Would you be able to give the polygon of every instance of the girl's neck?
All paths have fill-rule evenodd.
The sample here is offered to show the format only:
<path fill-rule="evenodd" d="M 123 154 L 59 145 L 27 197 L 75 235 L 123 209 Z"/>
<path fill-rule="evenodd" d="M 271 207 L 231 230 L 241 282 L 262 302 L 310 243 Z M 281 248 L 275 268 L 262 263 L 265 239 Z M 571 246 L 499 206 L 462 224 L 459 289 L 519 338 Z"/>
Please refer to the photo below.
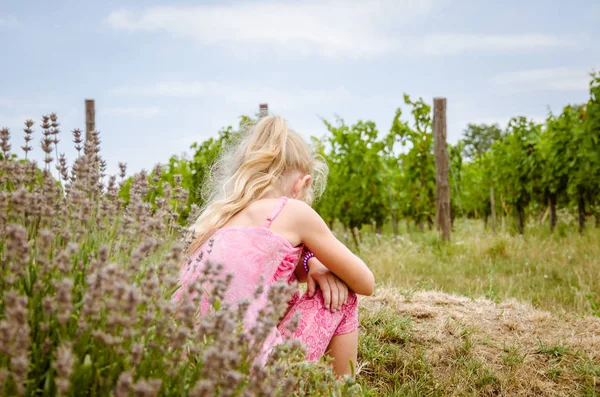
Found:
<path fill-rule="evenodd" d="M 283 191 L 283 190 L 278 189 L 274 189 L 270 191 L 270 192 L 263 196 L 263 198 L 279 198 L 283 196 L 285 196 L 289 197 L 290 196 Z"/>

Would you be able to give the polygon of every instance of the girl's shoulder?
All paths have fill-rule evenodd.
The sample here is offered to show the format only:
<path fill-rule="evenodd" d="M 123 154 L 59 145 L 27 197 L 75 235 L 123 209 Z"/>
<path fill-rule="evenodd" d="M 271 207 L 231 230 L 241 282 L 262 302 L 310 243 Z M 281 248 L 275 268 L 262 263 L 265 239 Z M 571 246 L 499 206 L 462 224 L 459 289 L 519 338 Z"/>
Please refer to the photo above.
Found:
<path fill-rule="evenodd" d="M 270 217 L 277 218 L 281 217 L 293 220 L 300 219 L 317 213 L 310 206 L 303 201 L 291 198 L 279 197 L 281 198 L 264 198 L 256 200 L 250 203 L 245 209 L 241 211 L 232 218 L 232 224 L 258 224 Z"/>
<path fill-rule="evenodd" d="M 257 200 L 249 205 L 246 212 L 251 218 L 254 218 L 253 223 L 257 222 L 263 218 L 272 217 L 283 218 L 285 223 L 289 223 L 293 225 L 298 225 L 316 217 L 320 218 L 314 209 L 309 205 L 303 201 L 297 199 L 283 198 L 266 198 Z"/>
<path fill-rule="evenodd" d="M 295 212 L 299 212 L 304 213 L 310 211 L 315 211 L 308 204 L 301 200 L 296 199 L 292 198 L 287 198 L 285 206 L 289 208 L 289 209 L 293 209 Z"/>
<path fill-rule="evenodd" d="M 316 211 L 308 204 L 302 200 L 294 199 L 288 199 L 286 205 L 291 216 L 300 222 L 304 222 L 316 219 L 316 218 L 320 219 L 320 217 Z"/>
<path fill-rule="evenodd" d="M 286 201 L 283 204 L 281 209 L 282 211 L 286 209 L 290 212 L 305 214 L 308 213 L 313 213 L 315 212 L 310 205 L 301 200 L 290 198 L 280 197 L 282 198 L 264 198 L 251 202 L 247 208 L 251 211 L 263 212 L 266 210 L 274 208 L 282 204 L 281 201 Z"/>

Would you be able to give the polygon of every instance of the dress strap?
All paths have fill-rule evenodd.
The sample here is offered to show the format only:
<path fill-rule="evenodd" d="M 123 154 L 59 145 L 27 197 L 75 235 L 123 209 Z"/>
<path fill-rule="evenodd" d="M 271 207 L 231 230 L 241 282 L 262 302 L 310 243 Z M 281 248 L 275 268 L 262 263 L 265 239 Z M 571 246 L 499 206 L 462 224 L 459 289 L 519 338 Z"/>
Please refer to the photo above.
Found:
<path fill-rule="evenodd" d="M 277 206 L 265 221 L 263 225 L 263 227 L 267 228 L 271 225 L 272 221 L 276 218 L 285 205 L 288 199 L 286 196 L 282 196 Z"/>

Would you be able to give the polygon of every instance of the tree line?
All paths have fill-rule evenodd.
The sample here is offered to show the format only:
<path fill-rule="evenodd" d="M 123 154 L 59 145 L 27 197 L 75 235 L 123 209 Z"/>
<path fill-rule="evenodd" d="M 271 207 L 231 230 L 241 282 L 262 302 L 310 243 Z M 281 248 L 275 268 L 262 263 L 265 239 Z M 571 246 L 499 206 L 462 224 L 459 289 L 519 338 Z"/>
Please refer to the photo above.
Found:
<path fill-rule="evenodd" d="M 468 125 L 463 142 L 463 155 L 466 160 L 463 167 L 461 193 L 463 198 L 465 215 L 487 218 L 491 211 L 490 187 L 494 187 L 498 194 L 496 211 L 508 215 L 515 214 L 519 233 L 524 233 L 526 213 L 538 210 L 544 220 L 548 215 L 551 231 L 557 225 L 557 208 L 576 209 L 580 232 L 584 229 L 587 217 L 594 216 L 596 227 L 600 226 L 600 73 L 592 73 L 590 84 L 590 94 L 587 102 L 566 105 L 558 115 L 550 111 L 544 123 L 537 123 L 522 116 L 512 118 L 504 131 L 497 125 Z"/>
<path fill-rule="evenodd" d="M 542 124 L 523 116 L 512 117 L 504 129 L 497 124 L 468 124 L 461 140 L 455 145 L 449 145 L 451 202 L 452 219 L 459 217 L 477 218 L 487 222 L 492 212 L 492 187 L 495 201 L 494 213 L 509 219 L 514 217 L 517 230 L 524 233 L 527 215 L 538 214 L 548 220 L 553 231 L 557 223 L 557 208 L 576 212 L 580 230 L 584 228 L 587 217 L 594 217 L 596 226 L 600 225 L 600 73 L 591 73 L 589 98 L 579 104 L 569 104 L 558 114 L 550 112 Z M 404 103 L 409 110 L 406 115 L 398 107 L 388 131 L 380 131 L 374 122 L 360 120 L 350 125 L 340 118 L 334 121 L 322 120 L 328 132 L 320 137 L 312 137 L 313 146 L 327 161 L 330 169 L 327 190 L 314 207 L 331 226 L 336 220 L 358 241 L 356 231 L 366 225 L 372 225 L 377 232 L 390 223 L 394 234 L 398 234 L 398 223 L 403 220 L 419 229 L 432 228 L 435 218 L 435 168 L 431 106 L 422 99 L 415 100 L 404 94 Z M 162 178 L 172 183 L 176 174 L 182 175 L 183 187 L 190 191 L 187 208 L 181 208 L 181 219 L 187 218 L 193 204 L 200 206 L 204 203 L 201 192 L 212 164 L 226 145 L 232 142 L 246 126 L 251 125 L 259 116 L 242 116 L 239 126 L 223 128 L 217 136 L 191 146 L 191 154 L 173 157 L 163 166 Z M 126 185 L 121 197 L 127 198 Z"/>

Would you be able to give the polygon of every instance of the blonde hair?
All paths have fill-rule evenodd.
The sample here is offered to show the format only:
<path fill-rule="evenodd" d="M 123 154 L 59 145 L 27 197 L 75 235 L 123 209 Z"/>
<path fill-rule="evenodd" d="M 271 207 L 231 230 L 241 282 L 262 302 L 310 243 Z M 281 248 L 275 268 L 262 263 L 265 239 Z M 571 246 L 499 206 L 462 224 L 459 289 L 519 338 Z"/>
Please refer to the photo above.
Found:
<path fill-rule="evenodd" d="M 235 215 L 254 201 L 263 198 L 276 188 L 282 188 L 286 178 L 295 170 L 312 176 L 303 199 L 309 204 L 324 191 L 328 170 L 327 165 L 321 157 L 313 154 L 310 147 L 299 134 L 288 128 L 284 119 L 278 116 L 269 116 L 261 119 L 241 136 L 237 143 L 228 148 L 212 168 L 208 182 L 204 189 L 206 202 L 199 216 L 189 229 L 193 234 L 193 239 L 187 250 L 191 254 L 205 243 L 213 233 L 224 225 Z"/>

